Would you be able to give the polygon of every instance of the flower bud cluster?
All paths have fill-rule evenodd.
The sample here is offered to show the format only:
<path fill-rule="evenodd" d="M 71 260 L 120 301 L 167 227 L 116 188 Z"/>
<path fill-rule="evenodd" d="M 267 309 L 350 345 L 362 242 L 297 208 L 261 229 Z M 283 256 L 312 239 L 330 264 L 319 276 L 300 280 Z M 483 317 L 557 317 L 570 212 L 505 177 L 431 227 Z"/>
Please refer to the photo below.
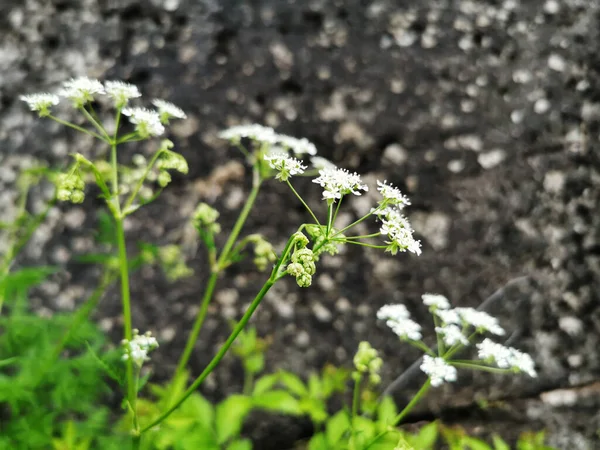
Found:
<path fill-rule="evenodd" d="M 149 360 L 148 354 L 153 350 L 157 348 L 158 344 L 157 340 L 153 337 L 149 331 L 143 335 L 139 335 L 139 330 L 135 329 L 133 331 L 133 336 L 132 340 L 123 340 L 122 345 L 124 349 L 124 353 L 122 357 L 124 361 L 131 359 L 138 368 L 142 366 L 144 362 Z"/>
<path fill-rule="evenodd" d="M 171 182 L 171 176 L 168 170 L 175 170 L 183 174 L 187 174 L 189 170 L 187 162 L 181 154 L 168 150 L 173 147 L 173 143 L 168 140 L 164 140 L 161 150 L 161 155 L 156 163 L 156 167 L 159 171 L 157 180 L 159 185 L 164 188 Z"/>
<path fill-rule="evenodd" d="M 258 234 L 253 235 L 249 236 L 250 241 L 254 243 L 254 257 L 253 261 L 254 263 L 260 271 L 264 271 L 269 265 L 276 261 L 277 257 L 273 245 L 266 240 L 262 235 Z"/>
<path fill-rule="evenodd" d="M 307 247 L 295 249 L 291 258 L 291 262 L 286 268 L 288 273 L 296 278 L 297 286 L 304 287 L 309 287 L 312 283 L 312 276 L 316 271 L 316 266 L 315 262 L 317 258 L 313 252 Z"/>
<path fill-rule="evenodd" d="M 356 371 L 353 375 L 354 380 L 360 379 L 363 374 L 368 374 L 370 383 L 373 384 L 378 384 L 382 381 L 379 373 L 383 364 L 383 360 L 378 356 L 378 352 L 371 347 L 370 343 L 366 341 L 359 342 L 359 344 L 357 352 L 354 357 L 353 361 Z"/>
<path fill-rule="evenodd" d="M 59 175 L 56 181 L 57 199 L 61 201 L 69 201 L 76 204 L 82 203 L 85 198 L 84 190 L 85 186 L 85 183 L 78 169 L 76 169 L 68 173 Z"/>
<path fill-rule="evenodd" d="M 159 262 L 168 280 L 172 282 L 193 275 L 193 270 L 187 266 L 184 256 L 179 246 L 175 245 L 169 245 L 159 248 L 158 253 Z"/>
<path fill-rule="evenodd" d="M 201 203 L 197 206 L 192 218 L 192 222 L 195 228 L 199 230 L 202 229 L 206 229 L 212 233 L 217 234 L 221 231 L 221 227 L 217 220 L 219 217 L 220 213 L 209 205 L 205 203 Z"/>

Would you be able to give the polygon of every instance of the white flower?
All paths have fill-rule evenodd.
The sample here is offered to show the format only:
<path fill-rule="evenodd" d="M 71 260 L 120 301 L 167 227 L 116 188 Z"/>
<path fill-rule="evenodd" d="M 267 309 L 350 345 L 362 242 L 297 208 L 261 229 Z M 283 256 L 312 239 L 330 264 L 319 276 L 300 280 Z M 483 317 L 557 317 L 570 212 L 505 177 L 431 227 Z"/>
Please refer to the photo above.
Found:
<path fill-rule="evenodd" d="M 121 108 L 127 105 L 128 101 L 133 98 L 137 98 L 141 96 L 139 89 L 134 85 L 120 81 L 106 81 L 104 87 L 107 95 L 113 99 L 116 107 Z"/>
<path fill-rule="evenodd" d="M 410 319 L 404 319 L 400 321 L 390 320 L 386 321 L 386 325 L 392 329 L 392 331 L 402 339 L 418 341 L 422 338 L 421 330 L 421 326 L 416 322 Z"/>
<path fill-rule="evenodd" d="M 446 363 L 446 361 L 442 358 L 436 357 L 436 358 L 426 355 L 423 358 L 423 362 L 420 367 L 421 370 L 431 378 L 431 386 L 437 387 L 446 382 L 452 382 L 456 381 L 457 373 L 456 368 Z"/>
<path fill-rule="evenodd" d="M 458 313 L 455 309 L 447 309 L 445 310 L 441 309 L 437 309 L 432 312 L 441 319 L 444 325 L 455 324 L 461 324 L 461 319 Z"/>
<path fill-rule="evenodd" d="M 335 169 L 338 167 L 330 161 L 325 158 L 317 156 L 313 156 L 310 160 L 312 165 L 317 169 L 319 170 L 324 169 Z"/>
<path fill-rule="evenodd" d="M 276 179 L 283 181 L 287 181 L 291 176 L 295 175 L 302 174 L 307 166 L 303 166 L 300 161 L 283 153 L 266 154 L 264 158 L 269 164 L 271 168 L 277 171 Z"/>
<path fill-rule="evenodd" d="M 407 218 L 401 215 L 398 210 L 391 208 L 386 208 L 385 210 L 375 214 L 386 216 L 381 219 L 382 224 L 380 228 L 381 234 L 388 236 L 387 247 L 386 251 L 390 251 L 393 255 L 399 251 L 403 252 L 408 251 L 417 255 L 421 255 L 421 248 L 420 241 L 414 239 L 413 235 L 413 231 Z"/>
<path fill-rule="evenodd" d="M 507 347 L 501 344 L 492 341 L 487 338 L 477 345 L 478 351 L 478 357 L 484 361 L 493 362 L 500 368 L 507 369 L 512 369 L 516 371 L 526 373 L 532 377 L 537 376 L 531 356 L 516 349 L 511 347 Z"/>
<path fill-rule="evenodd" d="M 317 154 L 317 150 L 314 144 L 309 141 L 305 138 L 300 139 L 293 137 L 281 134 L 277 134 L 277 143 L 283 147 L 292 151 L 296 156 L 300 156 L 306 154 L 313 156 Z"/>
<path fill-rule="evenodd" d="M 158 108 L 158 111 L 161 117 L 161 122 L 166 124 L 170 118 L 186 119 L 187 117 L 184 111 L 172 103 L 163 100 L 157 99 L 152 100 L 152 104 Z"/>
<path fill-rule="evenodd" d="M 218 136 L 221 138 L 234 142 L 238 142 L 243 138 L 248 138 L 263 143 L 275 144 L 277 141 L 277 136 L 272 128 L 256 124 L 249 125 L 240 125 L 229 128 L 220 132 Z"/>
<path fill-rule="evenodd" d="M 379 309 L 377 313 L 377 318 L 381 320 L 388 320 L 399 321 L 410 318 L 410 314 L 405 305 L 401 304 L 386 304 Z"/>
<path fill-rule="evenodd" d="M 95 79 L 90 79 L 86 77 L 81 77 L 72 79 L 63 83 L 63 87 L 58 94 L 73 101 L 75 107 L 80 107 L 94 100 L 94 95 L 99 94 L 105 94 L 105 89 L 101 82 Z"/>
<path fill-rule="evenodd" d="M 404 195 L 401 192 L 398 188 L 394 187 L 390 184 L 387 184 L 387 181 L 381 182 L 377 180 L 378 190 L 383 197 L 383 201 L 388 204 L 394 205 L 400 209 L 402 209 L 406 206 L 411 204 L 408 198 Z"/>
<path fill-rule="evenodd" d="M 312 181 L 321 185 L 324 189 L 323 194 L 323 198 L 335 202 L 335 200 L 340 199 L 345 195 L 349 194 L 360 195 L 361 191 L 368 191 L 368 187 L 362 181 L 360 177 L 357 173 L 351 173 L 344 169 L 333 169 L 323 169 L 319 171 L 320 176 Z"/>
<path fill-rule="evenodd" d="M 451 324 L 443 327 L 436 327 L 435 329 L 436 333 L 442 335 L 444 343 L 448 346 L 452 346 L 459 343 L 464 345 L 468 345 L 469 343 L 468 339 L 464 336 L 460 328 L 456 325 Z"/>
<path fill-rule="evenodd" d="M 131 341 L 125 340 L 123 342 L 124 348 L 124 352 L 122 359 L 126 361 L 131 358 L 138 367 L 142 366 L 144 362 L 149 360 L 148 353 L 158 347 L 158 343 L 156 339 L 152 337 L 150 331 L 143 335 L 139 335 L 137 330 L 134 330 L 133 338 Z"/>
<path fill-rule="evenodd" d="M 24 95 L 19 96 L 21 100 L 27 103 L 31 111 L 38 111 L 40 116 L 46 116 L 50 114 L 50 108 L 58 104 L 59 102 L 59 97 L 56 95 L 48 93 L 34 93 L 36 94 Z"/>
<path fill-rule="evenodd" d="M 450 308 L 450 304 L 448 300 L 445 296 L 437 294 L 431 294 L 427 293 L 422 295 L 422 299 L 424 304 L 431 307 L 433 309 L 442 309 L 446 310 Z"/>
<path fill-rule="evenodd" d="M 130 122 L 136 125 L 136 130 L 141 137 L 144 138 L 151 136 L 157 136 L 163 134 L 165 130 L 164 126 L 161 123 L 159 114 L 155 111 L 144 108 L 136 107 L 134 108 L 124 108 L 122 111 L 123 114 L 129 117 Z"/>
<path fill-rule="evenodd" d="M 463 322 L 464 323 L 473 327 L 480 331 L 486 331 L 496 335 L 504 335 L 505 333 L 504 329 L 499 324 L 498 320 L 494 317 L 482 311 L 479 311 L 472 308 L 466 308 L 460 307 L 455 309 L 460 316 Z"/>

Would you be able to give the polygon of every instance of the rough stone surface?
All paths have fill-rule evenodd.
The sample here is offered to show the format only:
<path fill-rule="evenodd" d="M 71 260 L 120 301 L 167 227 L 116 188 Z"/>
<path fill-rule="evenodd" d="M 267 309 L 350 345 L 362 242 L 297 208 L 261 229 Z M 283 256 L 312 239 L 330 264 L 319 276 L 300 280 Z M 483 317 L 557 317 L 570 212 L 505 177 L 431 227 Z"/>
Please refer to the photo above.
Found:
<path fill-rule="evenodd" d="M 155 359 L 158 376 L 168 376 L 184 340 L 207 276 L 203 251 L 196 252 L 184 225 L 199 199 L 218 205 L 226 228 L 232 224 L 249 183 L 239 168 L 240 156 L 215 137 L 218 129 L 240 122 L 258 122 L 315 142 L 322 155 L 347 168 L 399 185 L 412 199 L 411 213 L 423 224 L 423 255 L 390 257 L 351 247 L 339 258 L 324 258 L 318 283 L 302 291 L 291 281 L 280 284 L 260 308 L 254 320 L 261 334 L 272 336 L 267 367 L 292 369 L 304 375 L 327 362 L 348 365 L 359 341 L 367 339 L 385 355 L 384 381 L 390 381 L 419 355 L 397 343 L 389 331 L 375 324 L 375 311 L 386 302 L 405 302 L 419 320 L 427 320 L 419 295 L 426 291 L 445 293 L 455 304 L 473 306 L 514 277 L 528 275 L 532 281 L 520 290 L 510 290 L 499 311 L 507 328 L 520 325 L 520 338 L 513 344 L 534 355 L 540 374 L 539 380 L 460 374 L 458 383 L 437 390 L 418 410 L 425 416 L 470 421 L 478 431 L 548 428 L 551 441 L 560 448 L 597 448 L 600 422 L 596 384 L 600 370 L 599 343 L 600 216 L 594 212 L 600 200 L 599 118 L 600 68 L 600 6 L 591 0 L 505 1 L 470 0 L 406 2 L 387 0 L 259 0 L 79 1 L 3 0 L 0 5 L 0 212 L 11 215 L 15 173 L 37 158 L 56 166 L 66 165 L 69 151 L 98 152 L 92 141 L 32 115 L 18 99 L 19 94 L 52 89 L 71 76 L 84 75 L 106 79 L 123 79 L 139 85 L 147 98 L 164 97 L 185 109 L 191 118 L 174 126 L 171 137 L 190 163 L 190 176 L 177 179 L 160 200 L 136 214 L 128 224 L 129 236 L 160 243 L 179 242 L 187 245 L 197 277 L 170 286 L 156 269 L 135 274 L 133 285 L 135 327 L 154 330 L 166 339 Z M 63 206 L 54 210 L 25 253 L 23 263 L 63 263 L 91 248 L 97 201 L 89 196 L 82 210 Z M 265 277 L 242 266 L 220 282 L 220 298 L 211 307 L 191 369 L 198 374 L 228 332 L 228 316 L 239 316 Z M 279 246 L 306 216 L 281 184 L 265 187 L 246 229 L 263 233 Z M 38 292 L 32 304 L 42 312 L 76 305 L 94 285 L 98 271 L 69 262 L 67 271 Z M 311 431 L 303 423 L 256 418 L 262 425 L 250 431 L 260 448 L 285 448 Z M 228 359 L 206 386 L 206 394 L 217 398 L 241 388 L 240 365 Z M 118 342 L 120 332 L 119 299 L 114 290 L 102 302 L 97 318 Z M 483 397 L 505 405 L 480 414 L 472 411 Z M 320 194 L 311 183 L 298 183 L 312 205 L 318 205 Z M 549 400 L 539 394 L 558 389 L 587 393 Z M 141 146 L 123 150 L 123 158 L 149 149 Z M 353 202 L 347 210 L 350 220 L 362 204 Z M 67 108 L 58 112 L 64 117 L 75 117 Z"/>

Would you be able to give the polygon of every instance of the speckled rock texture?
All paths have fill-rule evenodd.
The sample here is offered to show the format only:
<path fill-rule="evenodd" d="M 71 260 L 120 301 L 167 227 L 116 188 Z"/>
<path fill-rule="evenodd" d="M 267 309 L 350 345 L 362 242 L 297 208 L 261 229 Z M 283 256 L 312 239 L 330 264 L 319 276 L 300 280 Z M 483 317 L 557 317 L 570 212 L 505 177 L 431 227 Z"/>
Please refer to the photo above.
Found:
<path fill-rule="evenodd" d="M 457 305 L 477 306 L 483 299 L 515 277 L 527 275 L 530 281 L 508 291 L 496 310 L 506 327 L 519 333 L 512 344 L 534 355 L 540 375 L 538 379 L 461 374 L 457 383 L 435 390 L 414 416 L 414 420 L 435 418 L 469 425 L 475 433 L 499 432 L 509 437 L 524 429 L 548 428 L 550 443 L 565 449 L 598 448 L 600 352 L 600 216 L 595 211 L 600 199 L 599 121 L 600 117 L 600 3 L 588 0 L 440 0 L 427 2 L 382 0 L 154 0 L 150 1 L 110 0 L 3 0 L 0 4 L 0 210 L 10 215 L 15 172 L 36 157 L 56 166 L 66 165 L 69 151 L 94 152 L 92 141 L 52 123 L 38 120 L 18 99 L 19 94 L 52 89 L 71 76 L 84 75 L 105 79 L 122 79 L 139 85 L 146 98 L 163 97 L 186 109 L 190 119 L 174 124 L 171 137 L 190 163 L 190 176 L 177 179 L 160 200 L 132 217 L 127 228 L 132 246 L 136 239 L 186 244 L 197 277 L 170 286 L 158 271 L 146 270 L 133 277 L 135 327 L 154 330 L 164 343 L 154 358 L 157 376 L 166 378 L 185 339 L 207 277 L 205 258 L 184 226 L 199 200 L 218 205 L 225 228 L 232 225 L 249 185 L 240 155 L 215 137 L 219 129 L 242 122 L 257 122 L 314 142 L 323 156 L 348 169 L 359 171 L 370 184 L 384 178 L 401 187 L 413 200 L 408 214 L 423 243 L 423 256 L 401 255 L 394 257 L 352 247 L 339 257 L 324 258 L 312 288 L 300 290 L 291 279 L 274 287 L 253 319 L 261 334 L 272 338 L 267 367 L 291 369 L 304 375 L 328 362 L 348 365 L 359 341 L 368 340 L 385 355 L 384 381 L 390 382 L 419 356 L 374 320 L 376 310 L 386 302 L 404 302 L 420 321 L 428 320 L 419 296 L 424 292 L 443 292 Z M 25 253 L 22 263 L 63 263 L 69 269 L 37 292 L 33 306 L 43 311 L 73 308 L 93 286 L 98 272 L 72 262 L 72 257 L 90 250 L 98 201 L 90 197 L 82 207 L 65 206 L 54 210 Z M 228 318 L 238 317 L 266 277 L 244 264 L 221 280 L 191 368 L 198 374 L 228 333 Z M 270 184 L 263 190 L 245 230 L 263 233 L 280 247 L 307 215 L 282 185 Z M 259 449 L 285 449 L 311 433 L 304 422 L 259 417 L 249 431 Z M 241 388 L 240 364 L 228 359 L 204 387 L 207 395 L 217 398 Z M 118 294 L 111 290 L 95 316 L 117 342 L 120 331 Z M 365 212 L 376 198 L 371 194 L 348 201 L 343 212 L 347 221 Z M 320 191 L 309 181 L 297 185 L 315 207 L 319 207 Z M 140 146 L 123 149 L 123 158 L 149 149 Z M 397 393 L 400 403 L 414 390 Z M 487 410 L 479 409 L 483 399 L 491 401 Z"/>

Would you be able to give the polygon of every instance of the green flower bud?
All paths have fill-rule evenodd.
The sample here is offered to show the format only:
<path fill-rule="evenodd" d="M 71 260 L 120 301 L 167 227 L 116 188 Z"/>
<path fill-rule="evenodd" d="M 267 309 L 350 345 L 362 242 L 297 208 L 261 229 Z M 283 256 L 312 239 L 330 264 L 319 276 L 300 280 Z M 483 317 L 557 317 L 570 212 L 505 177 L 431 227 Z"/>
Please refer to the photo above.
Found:
<path fill-rule="evenodd" d="M 158 176 L 157 180 L 159 185 L 164 188 L 165 187 L 170 183 L 172 179 L 170 174 L 166 171 L 165 170 L 161 170 Z"/>

